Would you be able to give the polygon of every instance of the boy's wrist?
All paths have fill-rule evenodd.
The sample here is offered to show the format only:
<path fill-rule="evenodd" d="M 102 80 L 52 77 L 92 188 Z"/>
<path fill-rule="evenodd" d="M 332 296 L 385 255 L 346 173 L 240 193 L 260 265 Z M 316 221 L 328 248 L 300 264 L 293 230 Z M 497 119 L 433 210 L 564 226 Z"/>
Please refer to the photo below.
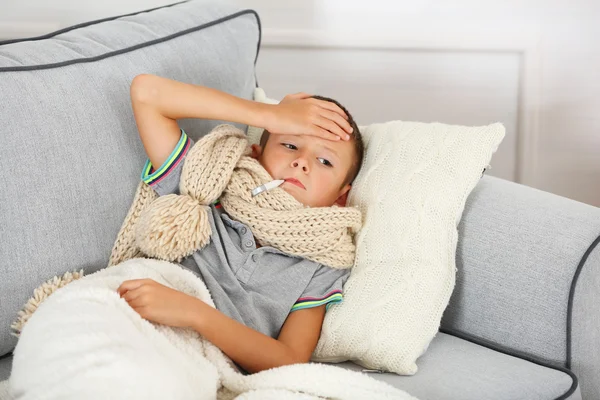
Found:
<path fill-rule="evenodd" d="M 271 125 L 271 121 L 275 118 L 275 109 L 274 105 L 252 101 L 253 104 L 251 112 L 254 122 L 250 123 L 250 125 L 265 129 L 267 129 Z"/>
<path fill-rule="evenodd" d="M 210 307 L 200 299 L 193 297 L 194 301 L 191 308 L 190 319 L 186 325 L 201 333 L 204 325 L 204 321 L 206 313 L 205 311 L 205 307 Z"/>

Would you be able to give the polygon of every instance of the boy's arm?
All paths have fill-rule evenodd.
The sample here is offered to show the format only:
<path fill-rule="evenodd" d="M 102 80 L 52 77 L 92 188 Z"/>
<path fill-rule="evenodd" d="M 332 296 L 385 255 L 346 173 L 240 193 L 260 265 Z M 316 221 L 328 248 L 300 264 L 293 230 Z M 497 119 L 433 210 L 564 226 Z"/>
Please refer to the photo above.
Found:
<path fill-rule="evenodd" d="M 290 314 L 286 320 L 280 332 L 278 339 L 274 339 L 240 323 L 199 300 L 197 304 L 197 313 L 191 326 L 208 340 L 219 348 L 228 356 L 247 371 L 252 373 L 285 365 L 308 362 L 318 342 L 325 313 L 325 306 L 321 306 L 297 311 Z"/>
<path fill-rule="evenodd" d="M 184 118 L 196 118 L 224 120 L 262 127 L 264 123 L 263 119 L 265 106 L 261 103 L 245 100 L 214 89 L 185 83 L 153 75 L 143 74 L 135 77 L 131 83 L 130 92 L 133 111 L 141 140 L 150 161 L 155 168 L 160 167 L 168 157 L 180 138 L 180 129 L 176 120 Z"/>
<path fill-rule="evenodd" d="M 344 111 L 333 103 L 311 98 L 302 93 L 288 96 L 278 105 L 266 104 L 243 99 L 218 90 L 148 74 L 135 76 L 131 84 L 130 93 L 134 115 L 143 144 L 150 161 L 155 168 L 159 168 L 168 157 L 180 138 L 180 130 L 175 120 L 186 118 L 199 118 L 235 122 L 267 129 L 273 133 L 307 134 L 335 140 L 347 136 L 345 131 L 352 132 Z"/>
<path fill-rule="evenodd" d="M 325 313 L 325 305 L 290 312 L 276 340 L 233 319 L 199 299 L 159 283 L 151 279 L 136 279 L 124 281 L 117 290 L 118 294 L 144 319 L 169 326 L 180 327 L 191 327 L 220 349 L 248 372 L 256 372 L 285 365 L 308 362 L 318 342 Z"/>

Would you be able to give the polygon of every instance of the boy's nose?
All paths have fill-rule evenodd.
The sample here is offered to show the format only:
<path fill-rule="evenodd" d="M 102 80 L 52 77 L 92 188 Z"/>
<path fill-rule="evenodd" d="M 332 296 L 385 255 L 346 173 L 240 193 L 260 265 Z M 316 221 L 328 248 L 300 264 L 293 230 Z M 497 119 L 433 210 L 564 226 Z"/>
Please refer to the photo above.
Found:
<path fill-rule="evenodd" d="M 294 160 L 292 163 L 292 167 L 297 168 L 301 167 L 304 173 L 309 172 L 308 165 L 308 164 L 305 159 L 299 158 L 301 159 Z"/>

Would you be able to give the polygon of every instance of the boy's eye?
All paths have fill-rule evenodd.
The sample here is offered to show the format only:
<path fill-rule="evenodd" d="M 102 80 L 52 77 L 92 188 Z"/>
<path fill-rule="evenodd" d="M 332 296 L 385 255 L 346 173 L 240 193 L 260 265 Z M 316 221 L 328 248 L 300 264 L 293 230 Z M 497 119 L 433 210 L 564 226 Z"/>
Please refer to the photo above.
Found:
<path fill-rule="evenodd" d="M 331 167 L 333 166 L 330 161 L 329 161 L 326 159 L 322 158 L 318 158 L 319 162 L 323 164 L 324 165 Z"/>
<path fill-rule="evenodd" d="M 333 165 L 329 160 L 322 158 L 318 157 L 317 160 L 322 164 L 328 167 L 333 167 Z M 298 150 L 297 146 L 289 143 L 281 143 L 281 145 L 291 150 Z"/>

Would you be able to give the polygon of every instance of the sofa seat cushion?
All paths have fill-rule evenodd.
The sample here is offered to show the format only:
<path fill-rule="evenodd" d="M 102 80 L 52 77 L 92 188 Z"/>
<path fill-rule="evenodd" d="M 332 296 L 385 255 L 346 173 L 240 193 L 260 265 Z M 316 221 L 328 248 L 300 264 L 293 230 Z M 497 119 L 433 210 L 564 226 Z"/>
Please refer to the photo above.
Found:
<path fill-rule="evenodd" d="M 386 382 L 411 394 L 421 400 L 478 400 L 557 399 L 582 399 L 577 386 L 577 379 L 568 371 L 541 365 L 513 356 L 505 354 L 455 336 L 439 332 L 431 343 L 427 351 L 417 362 L 419 368 L 417 374 L 410 376 L 402 376 L 390 373 L 368 373 L 372 377 Z M 360 371 L 364 368 L 351 362 L 346 362 L 337 365 L 348 369 Z"/>
<path fill-rule="evenodd" d="M 546 366 L 539 365 L 514 356 L 508 355 L 454 336 L 439 332 L 431 343 L 427 351 L 418 361 L 419 370 L 414 376 L 401 376 L 390 373 L 369 373 L 372 377 L 386 382 L 407 392 L 421 400 L 467 400 L 471 399 L 478 400 L 545 399 L 558 399 L 581 400 L 577 382 L 568 372 Z M 0 381 L 8 379 L 12 360 L 11 356 L 0 357 Z M 363 370 L 360 366 L 351 362 L 336 364 L 351 370 Z M 0 393 L 0 400 L 5 400 Z"/>

